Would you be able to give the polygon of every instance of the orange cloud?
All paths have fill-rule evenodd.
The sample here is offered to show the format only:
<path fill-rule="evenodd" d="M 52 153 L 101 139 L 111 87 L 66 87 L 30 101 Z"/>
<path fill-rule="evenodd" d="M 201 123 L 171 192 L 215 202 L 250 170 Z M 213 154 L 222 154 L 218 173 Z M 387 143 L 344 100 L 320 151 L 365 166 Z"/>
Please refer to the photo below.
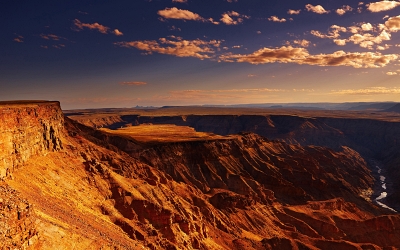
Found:
<path fill-rule="evenodd" d="M 342 8 L 336 10 L 336 13 L 339 15 L 343 15 L 347 12 L 349 12 L 353 10 L 353 8 L 348 5 L 344 5 L 343 7 L 342 5 Z"/>
<path fill-rule="evenodd" d="M 366 6 L 368 6 L 368 10 L 372 12 L 380 12 L 390 10 L 395 8 L 400 5 L 400 2 L 394 1 L 383 0 L 383 1 L 372 3 Z"/>
<path fill-rule="evenodd" d="M 251 17 L 244 15 L 242 15 L 237 12 L 233 11 L 229 11 L 231 12 L 227 12 L 223 14 L 222 15 L 222 19 L 221 17 L 220 21 L 227 25 L 236 25 L 242 22 L 243 22 L 244 18 L 248 19 Z"/>
<path fill-rule="evenodd" d="M 121 82 L 120 85 L 136 86 L 144 85 L 148 84 L 146 82 L 134 81 L 132 82 Z"/>
<path fill-rule="evenodd" d="M 383 55 L 381 53 L 363 52 L 364 53 L 353 52 L 347 53 L 343 51 L 337 51 L 331 54 L 324 54 L 310 55 L 306 48 L 294 48 L 290 46 L 281 46 L 283 47 L 273 49 L 269 48 L 264 48 L 256 51 L 251 54 L 244 55 L 240 54 L 229 54 L 220 56 L 220 61 L 233 62 L 245 62 L 253 64 L 280 63 L 291 63 L 324 66 L 350 66 L 356 68 L 379 68 L 385 66 L 398 58 L 398 55 L 393 54 Z"/>
<path fill-rule="evenodd" d="M 167 8 L 163 10 L 159 10 L 158 13 L 158 14 L 164 18 L 169 19 L 176 19 L 191 20 L 199 21 L 203 21 L 207 20 L 205 19 L 199 15 L 190 11 L 186 10 L 179 9 L 175 7 L 171 7 L 173 8 Z"/>
<path fill-rule="evenodd" d="M 299 45 L 303 47 L 308 47 L 311 43 L 310 41 L 303 39 L 301 40 L 294 40 L 293 43 Z"/>
<path fill-rule="evenodd" d="M 49 39 L 57 41 L 61 39 L 65 39 L 65 38 L 52 34 L 46 34 L 48 35 L 42 34 L 40 34 L 40 37 L 46 40 L 51 40 Z"/>
<path fill-rule="evenodd" d="M 372 88 L 359 89 L 355 89 L 337 90 L 333 90 L 331 94 L 346 95 L 368 95 L 387 94 L 400 94 L 400 88 L 396 88 L 378 87 L 370 87 Z"/>
<path fill-rule="evenodd" d="M 78 29 L 83 30 L 85 28 L 91 29 L 92 30 L 96 30 L 100 32 L 100 33 L 107 34 L 109 27 L 104 26 L 99 24 L 100 23 L 95 23 L 91 24 L 87 23 L 82 23 L 80 20 L 76 19 L 74 20 L 74 24 Z"/>
<path fill-rule="evenodd" d="M 301 12 L 300 8 L 299 10 L 295 10 L 289 9 L 287 13 L 291 15 L 297 15 Z"/>
<path fill-rule="evenodd" d="M 198 39 L 196 40 L 184 40 L 179 37 L 170 37 L 173 39 L 160 38 L 159 41 L 151 40 L 153 41 L 146 40 L 142 41 L 122 42 L 118 42 L 114 44 L 121 47 L 131 48 L 132 47 L 141 50 L 145 51 L 149 54 L 156 52 L 156 53 L 172 55 L 179 57 L 193 57 L 201 59 L 207 59 L 212 58 L 212 56 L 215 52 L 214 48 L 219 47 L 221 42 L 217 40 L 206 41 Z"/>
<path fill-rule="evenodd" d="M 304 7 L 306 7 L 307 11 L 309 11 L 319 14 L 326 14 L 330 12 L 330 11 L 325 10 L 321 5 L 318 5 L 314 6 L 310 4 L 308 4 Z"/>
<path fill-rule="evenodd" d="M 286 19 L 285 18 L 281 18 L 281 19 L 276 16 L 270 16 L 272 17 L 268 18 L 269 21 L 278 22 L 286 22 Z"/>
<path fill-rule="evenodd" d="M 121 36 L 124 34 L 117 29 L 114 29 L 113 34 L 117 36 Z"/>
<path fill-rule="evenodd" d="M 92 30 L 96 30 L 101 33 L 104 34 L 112 33 L 113 34 L 117 36 L 121 36 L 124 34 L 117 29 L 113 29 L 115 30 L 109 32 L 110 28 L 102 25 L 96 22 L 96 23 L 89 24 L 91 23 L 82 23 L 80 20 L 76 19 L 75 18 L 74 23 L 75 27 L 79 30 L 84 30 L 82 29 L 87 28 Z M 51 36 L 53 35 L 47 35 L 44 37 L 41 37 L 45 39 L 50 38 L 53 38 L 53 40 L 56 40 L 52 37 Z M 59 36 L 58 38 L 60 38 Z M 46 37 L 47 36 L 47 38 Z"/>
<path fill-rule="evenodd" d="M 392 17 L 388 19 L 385 23 L 385 25 L 389 30 L 393 32 L 398 32 L 396 31 L 400 30 L 400 16 L 395 16 L 397 17 Z"/>

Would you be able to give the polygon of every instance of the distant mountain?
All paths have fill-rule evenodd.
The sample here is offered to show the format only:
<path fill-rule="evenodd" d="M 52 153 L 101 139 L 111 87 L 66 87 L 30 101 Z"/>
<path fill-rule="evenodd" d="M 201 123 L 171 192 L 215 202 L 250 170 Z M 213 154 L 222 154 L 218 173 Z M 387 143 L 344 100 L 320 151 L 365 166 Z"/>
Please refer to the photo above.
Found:
<path fill-rule="evenodd" d="M 264 108 L 285 109 L 289 109 L 312 110 L 353 110 L 357 111 L 368 110 L 384 110 L 392 107 L 398 103 L 392 102 L 347 102 L 345 103 L 270 103 L 250 104 L 246 104 L 228 105 L 225 107 L 230 107 L 253 108 Z"/>
<path fill-rule="evenodd" d="M 383 110 L 388 109 L 397 104 L 393 102 L 384 102 L 382 103 L 362 103 L 364 104 L 354 106 L 348 109 L 349 110 Z"/>
<path fill-rule="evenodd" d="M 397 104 L 389 108 L 384 110 L 386 112 L 395 112 L 400 113 L 400 103 Z"/>

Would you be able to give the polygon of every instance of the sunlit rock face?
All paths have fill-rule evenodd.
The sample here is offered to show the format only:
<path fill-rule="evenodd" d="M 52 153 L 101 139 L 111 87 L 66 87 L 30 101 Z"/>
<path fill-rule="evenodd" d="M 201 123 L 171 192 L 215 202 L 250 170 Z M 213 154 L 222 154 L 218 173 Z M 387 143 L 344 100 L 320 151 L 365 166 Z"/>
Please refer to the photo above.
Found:
<path fill-rule="evenodd" d="M 239 130 L 246 123 L 249 128 L 270 128 L 268 133 L 287 134 L 286 140 L 271 140 L 251 131 L 227 136 L 203 135 L 199 137 L 192 131 L 186 130 L 167 141 L 137 140 L 129 135 L 126 130 L 114 131 L 87 127 L 64 116 L 57 102 L 36 102 L 3 104 L 1 131 L 1 167 L 4 173 L 0 188 L 0 249 L 208 249 L 387 249 L 400 247 L 398 237 L 400 226 L 399 216 L 374 204 L 371 197 L 374 179 L 364 157 L 351 147 L 344 146 L 336 149 L 319 146 L 288 143 L 290 135 L 297 143 L 302 138 L 311 138 L 316 142 L 322 138 L 311 135 L 341 134 L 323 125 L 300 119 L 291 124 L 299 129 L 282 129 L 287 122 L 286 118 L 250 117 L 248 121 L 243 117 L 198 117 L 203 125 L 213 126 L 226 118 L 242 120 L 231 127 L 231 131 Z M 194 117 L 168 118 L 161 117 L 148 122 L 182 121 L 182 126 Z M 122 118 L 105 119 L 96 117 L 92 124 L 114 122 L 121 126 Z M 142 132 L 154 125 L 138 127 Z M 297 137 L 293 130 L 301 132 Z"/>
<path fill-rule="evenodd" d="M 61 149 L 62 144 L 64 117 L 58 102 L 34 102 L 28 103 L 8 102 L 0 102 L 0 168 L 0 178 L 9 177 L 16 168 L 28 160 L 32 156 L 39 155 L 43 155 L 49 152 Z"/>

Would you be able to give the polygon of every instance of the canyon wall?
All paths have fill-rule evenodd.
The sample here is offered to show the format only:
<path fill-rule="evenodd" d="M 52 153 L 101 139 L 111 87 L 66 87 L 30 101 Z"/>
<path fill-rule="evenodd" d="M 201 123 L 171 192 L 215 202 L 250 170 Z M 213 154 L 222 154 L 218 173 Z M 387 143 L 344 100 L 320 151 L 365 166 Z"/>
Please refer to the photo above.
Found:
<path fill-rule="evenodd" d="M 64 130 L 64 118 L 59 102 L 31 102 L 27 103 L 15 102 L 0 102 L 0 168 L 0 179 L 11 176 L 14 170 L 27 161 L 30 157 L 38 155 L 44 155 L 52 151 L 58 150 L 62 148 L 62 141 Z"/>
<path fill-rule="evenodd" d="M 76 116 L 72 118 L 86 125 L 94 127 L 107 127 L 112 129 L 116 129 L 126 125 L 153 124 L 173 124 L 181 126 L 189 126 L 200 132 L 210 132 L 221 135 L 236 134 L 242 132 L 252 132 L 270 139 L 275 139 L 291 143 L 303 145 L 313 145 L 329 147 L 336 150 L 340 150 L 341 146 L 348 146 L 355 149 L 362 154 L 378 158 L 382 158 L 391 148 L 400 146 L 400 124 L 397 122 L 392 122 L 369 119 L 352 118 L 308 117 L 303 117 L 291 115 L 198 115 L 176 116 L 153 116 L 123 115 L 118 119 L 114 116 L 108 118 L 103 116 L 101 119 L 83 118 Z"/>

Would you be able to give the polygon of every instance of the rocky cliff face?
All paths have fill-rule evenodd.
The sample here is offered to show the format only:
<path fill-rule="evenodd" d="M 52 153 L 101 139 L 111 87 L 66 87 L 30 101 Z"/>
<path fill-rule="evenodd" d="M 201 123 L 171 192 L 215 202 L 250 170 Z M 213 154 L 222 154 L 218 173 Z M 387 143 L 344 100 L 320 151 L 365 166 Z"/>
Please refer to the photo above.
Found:
<path fill-rule="evenodd" d="M 7 185 L 3 183 L 0 183 L 0 245 L 1 249 L 26 249 L 33 246 L 37 243 L 38 237 L 35 222 L 36 218 L 33 214 L 33 208 L 26 199 L 22 198 L 18 192 Z"/>
<path fill-rule="evenodd" d="M 33 156 L 40 155 L 44 155 L 52 151 L 58 150 L 62 148 L 62 139 L 64 135 L 64 117 L 58 102 L 32 102 L 28 104 L 0 102 L 0 157 L 0 178 L 4 178 L 10 176 L 14 170 L 26 162 Z"/>
<path fill-rule="evenodd" d="M 325 147 L 300 145 L 310 142 L 301 138 L 319 141 L 323 134 L 341 135 L 341 131 L 321 122 L 298 118 L 290 125 L 286 117 L 253 117 L 247 120 L 239 116 L 229 116 L 225 131 L 232 133 L 243 128 L 288 136 L 279 141 L 267 139 L 254 133 L 242 133 L 225 138 L 165 143 L 139 143 L 129 136 L 111 135 L 64 118 L 57 103 L 33 103 L 8 108 L 13 115 L 3 116 L 8 125 L 2 138 L 4 150 L 15 150 L 8 154 L 2 153 L 3 162 L 13 164 L 5 171 L 14 178 L 4 178 L 0 186 L 0 248 L 63 249 L 298 249 L 388 249 L 400 247 L 398 237 L 400 222 L 398 215 L 390 215 L 369 201 L 373 178 L 364 158 L 357 151 L 345 146 L 335 150 Z M 148 118 L 137 123 L 174 121 L 182 125 L 194 118 L 200 128 L 220 129 L 219 123 L 228 117 L 188 117 Z M 115 121 L 120 124 L 120 119 L 102 119 L 94 122 L 106 123 Z M 296 141 L 296 145 L 285 143 L 291 137 Z M 135 123 L 124 118 L 123 123 Z"/>

